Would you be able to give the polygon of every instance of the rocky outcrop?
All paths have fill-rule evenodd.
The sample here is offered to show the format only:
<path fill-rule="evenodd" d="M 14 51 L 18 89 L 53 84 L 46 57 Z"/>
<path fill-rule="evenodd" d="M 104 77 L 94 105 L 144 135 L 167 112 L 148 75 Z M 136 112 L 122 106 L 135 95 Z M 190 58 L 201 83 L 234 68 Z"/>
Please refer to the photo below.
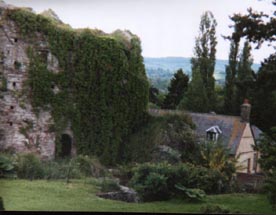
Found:
<path fill-rule="evenodd" d="M 132 189 L 125 186 L 120 186 L 120 191 L 111 192 L 103 193 L 98 193 L 97 196 L 102 198 L 116 200 L 127 202 L 132 202 L 136 203 L 139 202 L 139 198 L 136 192 Z"/>

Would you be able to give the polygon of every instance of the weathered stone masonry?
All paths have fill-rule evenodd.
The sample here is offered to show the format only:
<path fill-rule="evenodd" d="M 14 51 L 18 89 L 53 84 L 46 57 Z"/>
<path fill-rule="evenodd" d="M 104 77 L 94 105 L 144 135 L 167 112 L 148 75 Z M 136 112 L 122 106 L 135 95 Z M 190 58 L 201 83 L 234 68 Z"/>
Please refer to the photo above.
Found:
<path fill-rule="evenodd" d="M 31 44 L 24 39 L 16 28 L 14 23 L 10 20 L 6 20 L 2 14 L 5 9 L 13 7 L 0 2 L 0 81 L 1 87 L 0 98 L 0 150 L 7 149 L 11 149 L 17 152 L 31 152 L 36 153 L 44 159 L 50 159 L 54 158 L 55 152 L 55 133 L 51 131 L 50 126 L 54 123 L 50 113 L 50 112 L 41 110 L 38 116 L 33 112 L 28 93 L 24 93 L 24 84 L 27 79 L 28 75 L 27 71 L 29 63 L 27 52 L 28 47 L 31 47 L 37 51 L 42 52 L 47 58 L 49 72 L 50 71 L 57 73 L 59 70 L 58 61 L 56 57 L 51 54 L 46 41 L 42 38 L 35 44 Z M 69 126 L 64 132 L 72 138 L 72 133 Z M 58 91 L 54 85 L 53 87 L 53 92 Z"/>

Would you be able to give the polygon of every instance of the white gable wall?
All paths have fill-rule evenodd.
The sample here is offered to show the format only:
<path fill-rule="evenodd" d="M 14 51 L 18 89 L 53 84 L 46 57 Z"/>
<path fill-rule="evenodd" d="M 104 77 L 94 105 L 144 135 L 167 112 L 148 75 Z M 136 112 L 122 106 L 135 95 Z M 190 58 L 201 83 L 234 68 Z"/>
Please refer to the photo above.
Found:
<path fill-rule="evenodd" d="M 239 145 L 237 149 L 236 156 L 238 159 L 239 166 L 243 167 L 236 172 L 247 173 L 256 173 L 260 171 L 259 165 L 257 163 L 257 167 L 253 166 L 256 165 L 256 155 L 257 157 L 259 156 L 257 152 L 255 151 L 254 150 L 252 146 L 255 144 L 252 132 L 249 123 L 247 123 L 242 135 Z"/>

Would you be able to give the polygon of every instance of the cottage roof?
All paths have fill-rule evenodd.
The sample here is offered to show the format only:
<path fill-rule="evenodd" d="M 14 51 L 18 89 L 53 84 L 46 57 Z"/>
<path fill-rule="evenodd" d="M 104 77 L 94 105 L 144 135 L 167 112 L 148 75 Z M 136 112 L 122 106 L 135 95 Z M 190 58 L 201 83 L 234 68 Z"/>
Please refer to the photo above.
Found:
<path fill-rule="evenodd" d="M 261 136 L 261 135 L 263 132 L 257 127 L 253 125 L 251 127 L 252 133 L 255 141 L 255 143 L 257 139 L 258 140 Z"/>
<path fill-rule="evenodd" d="M 196 133 L 199 138 L 206 138 L 206 131 L 211 128 L 215 126 L 217 126 L 220 128 L 221 132 L 219 139 L 223 142 L 222 143 L 230 149 L 230 154 L 231 154 L 235 155 L 237 148 L 242 137 L 242 135 L 246 126 L 246 122 L 242 122 L 240 117 L 238 116 L 217 115 L 213 114 L 199 113 L 189 113 L 189 114 L 192 118 L 192 119 L 196 126 Z M 255 126 L 251 126 L 253 135 L 256 140 L 259 136 L 262 131 Z"/>

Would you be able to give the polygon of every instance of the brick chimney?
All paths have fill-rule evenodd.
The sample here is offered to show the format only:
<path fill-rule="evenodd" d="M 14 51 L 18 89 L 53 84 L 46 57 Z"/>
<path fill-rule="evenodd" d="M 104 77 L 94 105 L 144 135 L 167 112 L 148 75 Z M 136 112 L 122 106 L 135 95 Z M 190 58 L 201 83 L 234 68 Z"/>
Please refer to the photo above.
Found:
<path fill-rule="evenodd" d="M 241 118 L 242 122 L 250 122 L 250 118 L 251 106 L 248 99 L 244 99 L 244 101 L 242 105 L 241 106 Z"/>

